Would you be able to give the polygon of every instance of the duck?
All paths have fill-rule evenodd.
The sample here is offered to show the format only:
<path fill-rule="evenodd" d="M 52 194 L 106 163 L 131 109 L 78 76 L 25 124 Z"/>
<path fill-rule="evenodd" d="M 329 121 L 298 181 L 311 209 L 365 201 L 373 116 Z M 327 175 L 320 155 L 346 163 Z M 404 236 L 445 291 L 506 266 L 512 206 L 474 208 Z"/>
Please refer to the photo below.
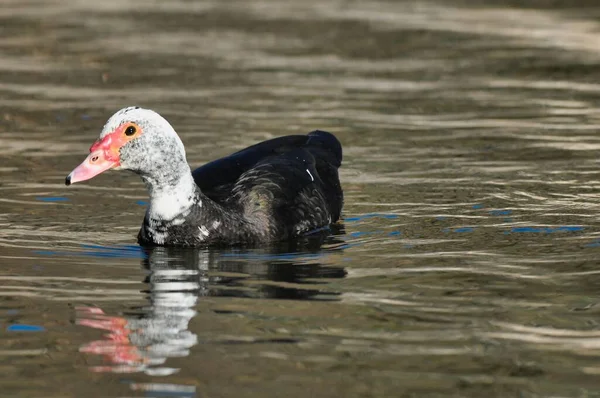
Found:
<path fill-rule="evenodd" d="M 88 180 L 108 170 L 128 170 L 140 176 L 147 189 L 149 201 L 137 240 L 141 246 L 176 246 L 199 247 L 232 246 L 258 246 L 285 241 L 326 230 L 340 220 L 344 199 L 338 171 L 342 162 L 342 147 L 339 140 L 329 132 L 316 130 L 304 135 L 287 135 L 263 141 L 192 170 L 187 161 L 184 145 L 175 130 L 167 120 L 153 110 L 132 106 L 120 110 L 108 119 L 99 137 L 90 148 L 88 157 L 66 177 L 65 184 L 69 185 Z"/>

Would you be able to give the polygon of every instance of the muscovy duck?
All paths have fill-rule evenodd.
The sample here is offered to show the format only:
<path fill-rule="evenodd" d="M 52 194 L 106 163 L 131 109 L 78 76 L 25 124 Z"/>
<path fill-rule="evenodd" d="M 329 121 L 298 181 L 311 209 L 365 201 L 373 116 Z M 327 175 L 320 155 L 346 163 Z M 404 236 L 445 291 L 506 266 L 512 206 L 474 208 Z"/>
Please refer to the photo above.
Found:
<path fill-rule="evenodd" d="M 138 238 L 140 245 L 185 246 L 258 246 L 305 235 L 326 227 L 340 218 L 343 202 L 343 193 L 337 172 L 342 160 L 342 147 L 336 137 L 328 132 L 316 130 L 306 135 L 293 135 L 270 139 L 209 163 L 193 171 L 187 163 L 184 145 L 170 123 L 154 111 L 137 107 L 128 107 L 118 111 L 107 121 L 98 139 L 91 147 L 89 156 L 66 177 L 66 185 L 87 180 L 109 169 L 126 169 L 140 175 L 148 190 L 150 200 Z"/>

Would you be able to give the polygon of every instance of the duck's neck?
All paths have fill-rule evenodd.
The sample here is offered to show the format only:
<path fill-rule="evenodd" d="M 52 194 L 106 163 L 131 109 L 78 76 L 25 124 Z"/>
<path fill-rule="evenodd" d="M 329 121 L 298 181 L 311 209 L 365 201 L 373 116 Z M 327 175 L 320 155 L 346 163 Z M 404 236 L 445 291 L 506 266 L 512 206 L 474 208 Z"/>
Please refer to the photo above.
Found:
<path fill-rule="evenodd" d="M 141 176 L 147 188 L 150 197 L 150 201 L 148 209 L 148 214 L 152 219 L 157 220 L 171 221 L 180 216 L 188 214 L 193 206 L 201 205 L 201 200 L 198 189 L 194 181 L 189 166 L 185 163 L 164 173 L 154 173 Z"/>

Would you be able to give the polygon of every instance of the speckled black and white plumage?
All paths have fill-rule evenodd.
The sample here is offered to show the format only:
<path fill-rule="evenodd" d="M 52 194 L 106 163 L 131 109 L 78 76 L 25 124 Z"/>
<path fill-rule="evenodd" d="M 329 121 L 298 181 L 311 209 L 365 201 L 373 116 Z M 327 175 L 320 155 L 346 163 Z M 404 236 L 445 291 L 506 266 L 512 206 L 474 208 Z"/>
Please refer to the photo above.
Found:
<path fill-rule="evenodd" d="M 121 124 L 130 122 L 138 124 L 144 131 L 141 136 L 124 145 L 120 150 L 121 168 L 131 170 L 140 175 L 149 192 L 150 202 L 137 240 L 143 245 L 188 246 L 255 246 L 298 237 L 336 222 L 340 217 L 343 201 L 343 195 L 338 174 L 342 159 L 342 147 L 334 135 L 323 131 L 314 131 L 306 135 L 285 136 L 266 141 L 207 164 L 192 172 L 186 160 L 183 144 L 169 123 L 154 111 L 138 108 L 126 108 L 116 113 L 107 123 L 102 134 L 112 131 Z"/>

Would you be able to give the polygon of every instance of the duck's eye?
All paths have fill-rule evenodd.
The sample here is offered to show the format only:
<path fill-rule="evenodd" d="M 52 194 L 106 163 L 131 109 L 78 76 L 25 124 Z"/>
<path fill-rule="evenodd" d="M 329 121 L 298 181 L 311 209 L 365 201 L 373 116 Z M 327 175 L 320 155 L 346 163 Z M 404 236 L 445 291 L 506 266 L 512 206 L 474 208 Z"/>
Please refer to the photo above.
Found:
<path fill-rule="evenodd" d="M 133 136 L 137 131 L 136 127 L 134 126 L 128 126 L 125 131 L 125 135 L 129 136 Z"/>

